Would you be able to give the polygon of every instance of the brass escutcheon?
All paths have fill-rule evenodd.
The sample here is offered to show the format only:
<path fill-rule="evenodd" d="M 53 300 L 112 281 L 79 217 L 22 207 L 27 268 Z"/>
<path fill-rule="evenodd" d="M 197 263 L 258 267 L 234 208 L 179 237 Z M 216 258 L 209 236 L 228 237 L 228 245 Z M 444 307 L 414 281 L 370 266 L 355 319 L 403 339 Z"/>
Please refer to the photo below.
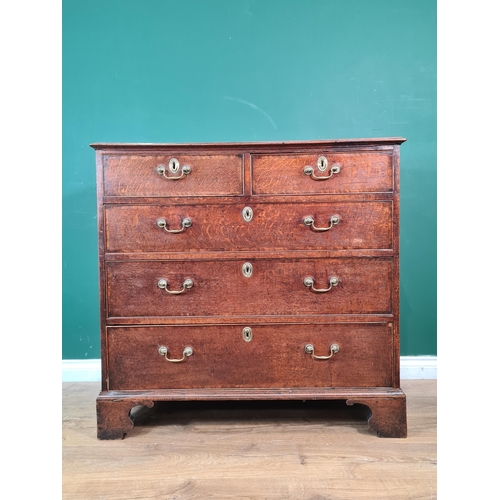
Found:
<path fill-rule="evenodd" d="M 251 341 L 253 337 L 253 333 L 251 328 L 249 327 L 245 327 L 244 329 L 243 327 L 242 334 L 243 339 L 245 342 L 249 342 Z"/>
<path fill-rule="evenodd" d="M 244 277 L 248 278 L 252 276 L 253 272 L 253 267 L 251 263 L 247 262 L 243 264 L 242 269 L 242 273 Z"/>
<path fill-rule="evenodd" d="M 171 158 L 168 165 L 171 172 L 175 174 L 177 173 L 180 167 L 180 164 L 179 160 L 175 158 Z"/>
<path fill-rule="evenodd" d="M 244 220 L 244 221 L 249 222 L 253 219 L 253 212 L 252 208 L 247 206 L 242 211 L 242 216 Z"/>
<path fill-rule="evenodd" d="M 328 161 L 326 157 L 324 156 L 320 156 L 317 161 L 317 166 L 319 170 L 323 172 L 327 170 L 328 166 Z"/>

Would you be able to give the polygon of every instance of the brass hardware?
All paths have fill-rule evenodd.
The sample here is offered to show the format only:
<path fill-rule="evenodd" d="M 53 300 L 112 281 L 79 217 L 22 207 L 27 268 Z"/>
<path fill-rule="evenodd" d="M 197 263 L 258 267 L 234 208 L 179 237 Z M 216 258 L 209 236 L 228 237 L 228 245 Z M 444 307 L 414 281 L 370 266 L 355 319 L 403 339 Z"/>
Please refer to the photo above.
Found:
<path fill-rule="evenodd" d="M 322 156 L 320 156 L 317 161 L 317 166 L 320 171 L 324 172 L 327 170 L 328 166 L 328 161 L 326 157 Z"/>
<path fill-rule="evenodd" d="M 340 171 L 340 165 L 332 165 L 330 168 L 330 174 L 326 176 L 317 176 L 314 174 L 314 170 L 312 166 L 305 166 L 303 170 L 304 174 L 311 177 L 313 180 L 320 181 L 329 179 L 334 174 L 338 174 Z M 316 164 L 319 171 L 324 172 L 328 169 L 328 161 L 326 157 L 320 156 L 318 159 Z"/>
<path fill-rule="evenodd" d="M 249 222 L 252 220 L 253 216 L 253 212 L 252 208 L 248 207 L 245 207 L 242 211 L 242 215 L 243 219 L 247 222 Z"/>
<path fill-rule="evenodd" d="M 242 334 L 243 339 L 245 342 L 249 342 L 251 341 L 253 337 L 253 333 L 251 328 L 249 327 L 245 327 L 244 329 L 243 327 Z"/>
<path fill-rule="evenodd" d="M 167 279 L 160 279 L 157 284 L 157 286 L 161 289 L 163 289 L 170 294 L 174 294 L 175 295 L 180 294 L 193 287 L 194 283 L 192 279 L 188 278 L 184 280 L 182 289 L 177 291 L 168 290 L 167 285 L 169 284 L 168 283 Z"/>
<path fill-rule="evenodd" d="M 181 170 L 181 175 L 177 176 L 167 176 L 166 174 L 167 170 L 164 165 L 158 165 L 156 169 L 157 174 L 163 176 L 169 180 L 177 180 L 181 179 L 191 173 L 192 169 L 190 165 L 184 165 Z M 179 162 L 176 158 L 172 158 L 169 162 L 169 170 L 173 173 L 178 173 L 180 166 Z"/>
<path fill-rule="evenodd" d="M 309 216 L 304 218 L 303 222 L 306 226 L 310 226 L 311 230 L 319 232 L 326 231 L 330 230 L 333 226 L 333 225 L 337 225 L 340 221 L 340 217 L 338 215 L 334 215 L 330 217 L 330 223 L 328 227 L 324 228 L 319 228 L 315 226 L 314 225 L 314 218 Z"/>
<path fill-rule="evenodd" d="M 336 277 L 331 277 L 329 280 L 329 288 L 325 289 L 318 289 L 314 288 L 314 279 L 311 277 L 306 277 L 303 282 L 305 286 L 309 288 L 313 291 L 319 293 L 324 293 L 330 291 L 331 289 L 339 284 L 339 279 Z"/>
<path fill-rule="evenodd" d="M 312 358 L 322 360 L 326 360 L 331 358 L 333 354 L 334 354 L 338 353 L 340 349 L 338 345 L 333 343 L 330 347 L 330 355 L 328 356 L 318 356 L 314 354 L 314 346 L 311 344 L 307 344 L 305 347 L 305 351 L 307 354 L 311 354 Z"/>
<path fill-rule="evenodd" d="M 168 165 L 171 172 L 175 174 L 179 171 L 180 165 L 180 164 L 179 160 L 175 158 L 171 158 Z"/>
<path fill-rule="evenodd" d="M 160 346 L 158 350 L 158 354 L 162 356 L 164 356 L 165 359 L 170 362 L 177 363 L 184 361 L 185 358 L 190 356 L 194 354 L 193 348 L 189 347 L 189 346 L 184 348 L 183 353 L 183 357 L 180 359 L 172 359 L 167 357 L 168 351 L 167 347 L 163 346 Z"/>
<path fill-rule="evenodd" d="M 247 278 L 251 277 L 253 272 L 253 267 L 251 263 L 247 262 L 243 264 L 242 269 L 242 274 Z"/>
<path fill-rule="evenodd" d="M 161 218 L 157 220 L 157 225 L 160 229 L 161 228 L 170 233 L 179 233 L 183 232 L 189 227 L 192 225 L 192 221 L 188 218 L 184 218 L 181 223 L 181 229 L 176 230 L 168 229 L 166 220 Z"/>

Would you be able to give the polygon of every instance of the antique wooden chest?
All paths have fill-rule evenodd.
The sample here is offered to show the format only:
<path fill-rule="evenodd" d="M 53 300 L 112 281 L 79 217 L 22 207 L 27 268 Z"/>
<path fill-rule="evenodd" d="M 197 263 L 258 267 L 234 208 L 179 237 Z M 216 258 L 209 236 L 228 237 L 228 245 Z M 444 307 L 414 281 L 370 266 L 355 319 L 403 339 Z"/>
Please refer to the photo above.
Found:
<path fill-rule="evenodd" d="M 406 437 L 406 398 L 399 384 L 399 154 L 403 138 L 295 142 L 183 144 L 91 144 L 96 151 L 101 315 L 102 391 L 97 399 L 97 434 L 100 439 L 120 439 L 134 426 L 129 411 L 136 405 L 152 406 L 157 401 L 196 400 L 326 399 L 366 405 L 372 410 L 367 424 L 382 437 Z"/>

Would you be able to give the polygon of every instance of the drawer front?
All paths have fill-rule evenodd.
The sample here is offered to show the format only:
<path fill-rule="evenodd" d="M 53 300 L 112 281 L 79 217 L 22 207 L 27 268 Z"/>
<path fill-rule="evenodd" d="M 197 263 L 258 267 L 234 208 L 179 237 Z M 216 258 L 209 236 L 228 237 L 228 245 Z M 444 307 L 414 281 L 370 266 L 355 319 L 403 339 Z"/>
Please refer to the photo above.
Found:
<path fill-rule="evenodd" d="M 286 194 L 290 195 L 311 194 L 352 193 L 389 192 L 393 191 L 393 158 L 392 153 L 380 152 L 345 152 L 345 153 L 269 155 L 252 154 L 252 189 L 254 194 L 267 195 Z M 312 167 L 312 175 L 306 175 L 303 170 L 307 167 Z M 332 166 L 336 166 L 340 168 L 339 172 L 330 174 Z M 326 169 L 322 171 L 321 157 L 326 158 L 327 162 L 322 162 Z"/>
<path fill-rule="evenodd" d="M 330 259 L 254 260 L 248 263 L 243 260 L 162 261 L 108 262 L 106 268 L 108 307 L 108 317 L 138 317 L 260 315 L 337 314 L 390 314 L 392 309 L 393 258 L 334 258 Z M 309 287 L 304 284 L 305 278 L 312 278 Z M 337 278 L 338 283 L 330 283 L 331 278 Z M 326 292 L 317 292 L 312 289 L 321 290 L 331 289 Z M 182 292 L 178 294 L 172 294 L 167 291 Z M 189 279 L 193 285 L 189 289 Z"/>
<path fill-rule="evenodd" d="M 135 197 L 173 197 L 196 196 L 226 196 L 243 194 L 243 155 L 194 155 L 175 154 L 171 155 L 127 155 L 103 156 L 104 182 L 104 196 Z M 191 171 L 187 174 L 181 173 L 187 165 Z M 178 160 L 178 164 L 172 160 Z"/>
<path fill-rule="evenodd" d="M 106 252 L 179 252 L 197 250 L 218 251 L 295 249 L 300 250 L 363 249 L 386 249 L 392 247 L 392 201 L 376 202 L 303 204 L 250 204 L 253 214 L 252 219 L 247 223 L 242 216 L 244 204 L 223 205 L 132 206 L 128 205 L 116 205 L 105 207 Z"/>
<path fill-rule="evenodd" d="M 391 324 L 355 324 L 251 326 L 252 338 L 249 342 L 243 339 L 242 330 L 246 325 L 166 327 L 107 327 L 109 390 L 131 390 L 187 388 L 318 387 L 378 387 L 392 385 L 393 351 Z M 315 359 L 304 350 L 307 344 L 314 345 L 314 356 L 327 356 L 331 354 L 330 346 L 335 343 L 339 350 L 328 359 Z M 184 348 L 190 347 L 193 353 L 179 362 L 170 362 L 157 352 L 162 346 L 167 348 L 167 358 L 183 359 Z"/>

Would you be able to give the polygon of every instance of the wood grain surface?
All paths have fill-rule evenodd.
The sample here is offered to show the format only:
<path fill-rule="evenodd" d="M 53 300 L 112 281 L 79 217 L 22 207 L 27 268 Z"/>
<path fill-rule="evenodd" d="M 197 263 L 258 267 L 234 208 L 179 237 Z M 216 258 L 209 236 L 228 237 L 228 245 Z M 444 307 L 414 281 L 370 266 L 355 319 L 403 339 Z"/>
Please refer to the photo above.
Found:
<path fill-rule="evenodd" d="M 103 157 L 104 195 L 109 196 L 160 196 L 165 197 L 176 196 L 243 195 L 243 155 L 186 155 L 179 151 L 170 155 L 111 155 Z M 190 174 L 178 180 L 169 180 L 157 173 L 156 168 L 162 164 L 167 170 L 166 175 L 170 177 L 180 176 L 180 171 L 176 174 L 169 171 L 168 166 L 171 158 L 176 158 L 180 163 L 180 168 L 186 165 L 190 166 L 192 170 Z"/>
<path fill-rule="evenodd" d="M 253 275 L 247 279 L 242 273 L 243 260 L 187 261 L 107 262 L 108 317 L 157 316 L 222 316 L 239 314 L 252 315 L 347 314 L 386 314 L 392 311 L 391 293 L 392 283 L 392 258 L 362 258 L 342 259 L 327 259 L 262 260 L 253 263 Z M 193 287 L 178 295 L 172 295 L 157 286 L 159 279 L 166 279 L 171 290 L 180 291 L 183 283 L 188 278 L 194 281 Z M 326 293 L 316 293 L 304 285 L 304 278 L 313 277 L 316 289 L 327 289 L 332 276 L 339 278 L 339 284 Z"/>
<path fill-rule="evenodd" d="M 315 154 L 292 154 L 252 155 L 252 193 L 257 195 L 274 194 L 300 194 L 374 192 L 387 192 L 393 190 L 393 158 L 391 152 L 362 152 L 328 153 L 324 154 L 328 161 L 328 168 L 325 172 L 321 172 L 316 165 L 318 158 L 322 154 L 320 150 Z M 340 172 L 325 180 L 314 180 L 309 176 L 304 174 L 304 167 L 313 166 L 315 176 L 320 177 L 328 176 L 332 165 L 340 166 Z"/>
<path fill-rule="evenodd" d="M 389 249 L 392 244 L 392 201 L 346 203 L 338 201 L 326 203 L 265 204 L 251 202 L 248 206 L 253 210 L 253 219 L 247 223 L 243 218 L 242 212 L 246 205 L 242 203 L 223 205 L 120 205 L 108 206 L 105 211 L 106 252 L 123 253 L 152 252 L 187 252 L 199 253 L 205 251 L 257 250 L 261 251 L 286 249 L 307 250 L 358 249 Z M 158 226 L 157 221 L 161 219 L 166 220 L 168 230 L 182 230 L 182 220 L 188 217 L 193 224 L 181 233 L 170 233 Z M 315 228 L 331 228 L 327 231 L 317 231 L 303 223 L 307 216 L 313 217 Z M 330 218 L 335 215 L 340 218 L 339 224 L 331 225 Z"/>
<path fill-rule="evenodd" d="M 366 428 L 364 406 L 348 407 L 342 401 L 186 402 L 157 404 L 151 409 L 140 407 L 135 410 L 136 424 L 125 440 L 96 440 L 95 399 L 100 389 L 100 383 L 63 383 L 62 403 L 62 499 L 67 500 L 133 500 L 202 500 L 206 499 L 271 500 L 435 500 L 437 487 L 436 380 L 402 380 L 402 386 L 408 398 L 408 439 L 380 439 Z"/>
<path fill-rule="evenodd" d="M 109 390 L 127 390 L 183 388 L 320 387 L 372 387 L 392 385 L 392 327 L 386 324 L 365 324 L 253 326 L 251 341 L 245 341 L 242 334 L 244 325 L 198 326 L 113 327 L 108 329 Z M 178 363 L 169 362 L 157 353 L 160 346 L 168 347 L 168 358 L 182 359 L 184 347 L 192 347 L 193 355 Z M 316 356 L 329 356 L 331 344 L 337 344 L 340 350 L 329 359 L 315 359 L 304 351 L 306 344 L 313 344 Z"/>

